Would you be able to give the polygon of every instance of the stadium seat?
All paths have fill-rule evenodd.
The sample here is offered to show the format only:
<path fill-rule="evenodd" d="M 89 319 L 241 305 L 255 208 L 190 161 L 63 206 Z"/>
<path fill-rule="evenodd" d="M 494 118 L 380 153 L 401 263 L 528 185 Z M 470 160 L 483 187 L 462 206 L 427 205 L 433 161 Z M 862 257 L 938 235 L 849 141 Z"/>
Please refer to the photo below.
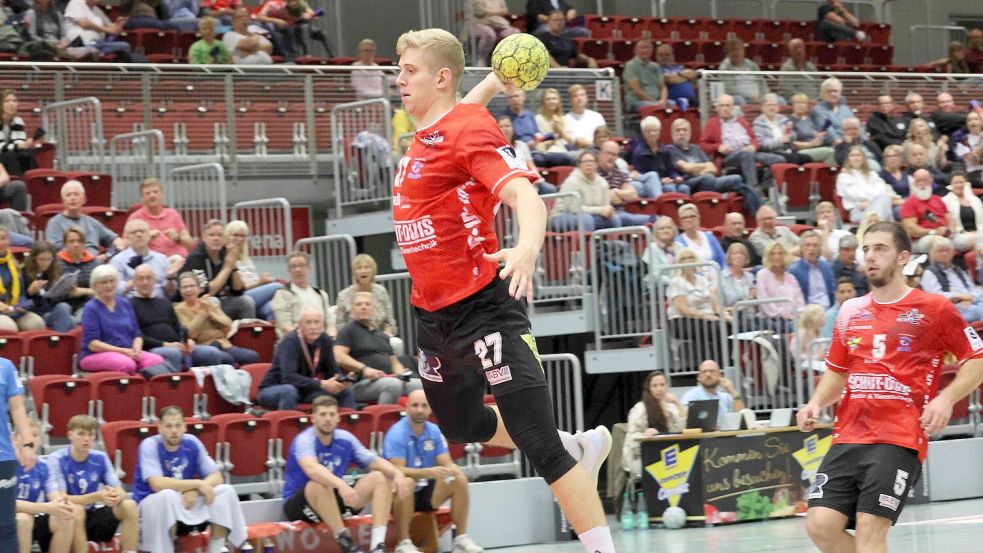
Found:
<path fill-rule="evenodd" d="M 511 13 L 507 15 L 511 26 L 516 28 L 524 32 L 526 31 L 526 18 L 525 14 L 519 14 Z"/>
<path fill-rule="evenodd" d="M 851 65 L 859 65 L 864 64 L 867 51 L 866 46 L 858 43 L 842 43 L 840 46 L 839 51 L 844 63 Z"/>
<path fill-rule="evenodd" d="M 156 426 L 142 423 L 138 421 L 116 421 L 107 423 L 101 425 L 100 430 L 106 453 L 113 462 L 117 475 L 125 484 L 132 484 L 138 457 L 140 443 L 145 439 L 157 434 Z"/>
<path fill-rule="evenodd" d="M 368 417 L 371 423 L 372 437 L 372 441 L 370 447 L 378 452 L 382 452 L 382 446 L 385 432 L 395 423 L 406 415 L 405 410 L 402 406 L 391 404 L 377 404 L 367 406 L 362 410 L 362 414 Z"/>
<path fill-rule="evenodd" d="M 198 414 L 199 391 L 195 377 L 191 372 L 183 372 L 155 376 L 151 378 L 147 384 L 147 394 L 150 400 L 148 407 L 148 414 L 151 420 L 156 420 L 161 409 L 170 406 L 176 406 L 182 409 L 186 416 L 194 416 Z"/>
<path fill-rule="evenodd" d="M 879 66 L 890 66 L 893 62 L 894 46 L 883 44 L 866 44 L 864 45 L 867 61 L 871 64 Z"/>
<path fill-rule="evenodd" d="M 32 169 L 25 172 L 23 176 L 27 188 L 27 192 L 31 198 L 31 208 L 36 211 L 36 207 L 47 204 L 61 204 L 60 188 L 69 179 L 65 173 L 59 170 L 49 169 Z"/>
<path fill-rule="evenodd" d="M 634 57 L 634 53 L 635 41 L 626 39 L 615 39 L 611 41 L 611 56 L 614 60 L 622 63 L 626 63 Z"/>
<path fill-rule="evenodd" d="M 862 22 L 860 27 L 868 36 L 869 43 L 877 45 L 888 45 L 890 42 L 891 24 L 872 22 Z"/>
<path fill-rule="evenodd" d="M 73 416 L 79 414 L 94 415 L 94 403 L 92 399 L 92 383 L 85 380 L 61 375 L 34 376 L 28 383 L 32 399 L 41 419 L 43 428 L 48 436 L 63 437 L 67 435 L 67 422 Z"/>
<path fill-rule="evenodd" d="M 759 20 L 751 19 L 745 19 L 743 20 L 737 20 L 733 21 L 731 29 L 735 36 L 748 43 L 758 40 L 758 34 L 761 27 Z"/>
<path fill-rule="evenodd" d="M 277 480 L 283 481 L 283 471 L 290 446 L 294 438 L 312 424 L 311 417 L 303 412 L 292 410 L 284 410 L 264 413 L 262 418 L 271 421 L 271 435 L 275 442 L 274 456 L 277 463 L 278 471 Z"/>
<path fill-rule="evenodd" d="M 670 39 L 673 31 L 673 22 L 666 18 L 650 18 L 645 20 L 647 30 L 651 38 L 656 41 Z"/>
<path fill-rule="evenodd" d="M 217 415 L 226 414 L 243 414 L 247 406 L 245 405 L 238 405 L 231 403 L 221 396 L 217 389 L 215 382 L 210 374 L 204 378 L 204 383 L 201 389 L 201 395 L 199 401 L 199 417 L 209 419 Z"/>
<path fill-rule="evenodd" d="M 655 199 L 658 213 L 661 216 L 669 216 L 679 226 L 678 208 L 684 204 L 689 203 L 691 199 L 688 195 L 675 192 L 666 192 Z"/>
<path fill-rule="evenodd" d="M 634 17 L 622 17 L 617 20 L 615 28 L 620 34 L 622 39 L 636 40 L 643 37 L 644 32 L 649 31 L 649 23 L 646 18 Z"/>
<path fill-rule="evenodd" d="M 703 18 L 680 18 L 675 20 L 674 29 L 678 39 L 683 40 L 696 40 L 702 38 L 701 34 L 704 28 L 708 26 L 709 19 Z M 676 61 L 680 61 L 677 52 Z"/>
<path fill-rule="evenodd" d="M 87 203 L 96 206 L 107 206 L 111 205 L 112 197 L 112 176 L 108 174 L 83 171 L 73 171 L 65 174 L 70 179 L 77 180 L 81 182 L 85 191 Z"/>
<path fill-rule="evenodd" d="M 95 415 L 100 423 L 118 421 L 139 421 L 149 423 L 149 419 L 146 415 L 149 402 L 146 396 L 146 381 L 142 376 L 111 372 L 85 374 L 84 379 L 92 384 L 92 399 L 95 404 Z"/>
<path fill-rule="evenodd" d="M 4 334 L 0 336 L 0 357 L 10 360 L 18 370 L 19 374 L 26 374 L 25 365 L 29 365 L 25 361 L 25 346 L 24 339 L 20 336 L 16 334 Z"/>
<path fill-rule="evenodd" d="M 763 41 L 759 41 L 754 43 L 756 51 L 755 57 L 759 60 L 762 65 L 766 65 L 781 64 L 784 54 L 785 47 L 779 43 Z"/>
<path fill-rule="evenodd" d="M 340 418 L 338 427 L 351 433 L 358 439 L 363 446 L 370 447 L 372 436 L 372 421 L 371 417 L 365 415 L 361 412 L 355 410 L 354 412 L 340 413 Z"/>
<path fill-rule="evenodd" d="M 237 331 L 230 339 L 233 345 L 253 350 L 258 353 L 260 362 L 271 362 L 273 355 L 277 339 L 274 325 L 267 322 L 258 321 L 240 325 Z"/>
<path fill-rule="evenodd" d="M 815 21 L 793 20 L 782 20 L 785 32 L 790 38 L 798 38 L 808 43 L 813 40 L 814 29 L 815 25 Z"/>
<path fill-rule="evenodd" d="M 771 165 L 771 170 L 777 187 L 787 198 L 786 208 L 790 211 L 811 211 L 811 204 L 814 195 L 812 186 L 813 180 L 811 171 L 805 167 L 795 164 L 780 163 Z"/>
<path fill-rule="evenodd" d="M 159 54 L 164 54 L 173 55 L 178 51 L 179 33 L 175 30 L 140 29 L 130 32 L 141 33 L 142 53 L 146 55 Z"/>
<path fill-rule="evenodd" d="M 840 53 L 838 46 L 834 43 L 817 42 L 807 43 L 807 52 L 811 46 L 815 55 L 809 56 L 815 58 L 817 65 L 830 65 L 837 64 Z"/>
<path fill-rule="evenodd" d="M 227 475 L 247 477 L 266 476 L 266 482 L 252 488 L 269 489 L 274 482 L 274 442 L 272 438 L 271 420 L 259 418 L 241 413 L 216 415 L 212 420 L 218 427 L 218 440 L 222 446 L 224 469 Z M 238 492 L 246 486 L 236 485 Z M 265 457 L 262 452 L 266 452 Z"/>
<path fill-rule="evenodd" d="M 700 41 L 699 46 L 703 61 L 710 63 L 719 63 L 725 58 L 725 41 L 717 40 L 703 40 L 705 41 Z"/>
<path fill-rule="evenodd" d="M 701 191 L 693 194 L 692 197 L 693 203 L 698 207 L 700 214 L 700 223 L 702 227 L 707 228 L 724 224 L 724 219 L 727 213 L 728 205 L 720 193 L 712 191 Z"/>
<path fill-rule="evenodd" d="M 545 178 L 546 181 L 559 187 L 566 179 L 575 168 L 571 166 L 555 166 L 547 169 L 547 175 Z"/>
<path fill-rule="evenodd" d="M 761 33 L 763 40 L 775 43 L 785 43 L 786 26 L 784 22 L 780 20 L 763 20 L 759 26 L 759 32 Z"/>
<path fill-rule="evenodd" d="M 675 61 L 678 63 L 684 63 L 697 60 L 697 56 L 700 51 L 701 46 L 698 40 L 695 39 L 691 40 L 683 40 L 673 41 L 671 44 L 673 48 Z"/>
<path fill-rule="evenodd" d="M 254 404 L 257 403 L 257 397 L 261 381 L 271 366 L 271 363 L 255 363 L 241 366 L 240 369 L 249 373 L 251 378 L 250 393 L 250 399 Z"/>
<path fill-rule="evenodd" d="M 614 31 L 617 27 L 621 17 L 617 16 L 586 15 L 584 19 L 586 28 L 591 31 L 591 37 L 596 39 L 603 38 L 608 38 L 612 37 Z"/>
<path fill-rule="evenodd" d="M 707 40 L 725 42 L 728 38 L 728 36 L 731 31 L 731 22 L 723 19 L 711 19 L 705 23 L 703 29 L 706 35 Z"/>
<path fill-rule="evenodd" d="M 580 237 L 577 231 L 563 233 L 547 232 L 544 242 L 542 254 L 539 258 L 537 270 L 535 276 L 537 289 L 541 295 L 557 297 L 574 291 L 573 286 L 578 286 L 581 291 L 586 280 L 586 268 L 583 255 L 580 251 Z"/>
<path fill-rule="evenodd" d="M 28 358 L 27 367 L 29 376 L 38 376 L 50 374 L 55 374 L 69 376 L 73 374 L 77 367 L 77 354 L 79 345 L 73 335 L 44 330 L 21 334 L 24 341 L 24 355 Z"/>
<path fill-rule="evenodd" d="M 185 417 L 186 431 L 187 433 L 196 437 L 201 441 L 209 455 L 213 457 L 217 464 L 222 465 L 218 443 L 218 426 L 215 422 L 198 420 L 193 418 Z"/>
<path fill-rule="evenodd" d="M 820 163 L 808 163 L 803 166 L 807 168 L 812 172 L 812 180 L 816 183 L 819 199 L 823 201 L 834 201 L 838 196 L 835 191 L 836 187 L 836 181 L 839 170 L 838 167 Z"/>
<path fill-rule="evenodd" d="M 580 38 L 575 39 L 578 52 L 598 60 L 608 59 L 611 51 L 611 39 Z"/>
<path fill-rule="evenodd" d="M 90 205 L 82 208 L 82 213 L 93 217 L 121 237 L 124 233 L 124 228 L 128 215 L 126 211 L 111 208 L 104 206 Z"/>

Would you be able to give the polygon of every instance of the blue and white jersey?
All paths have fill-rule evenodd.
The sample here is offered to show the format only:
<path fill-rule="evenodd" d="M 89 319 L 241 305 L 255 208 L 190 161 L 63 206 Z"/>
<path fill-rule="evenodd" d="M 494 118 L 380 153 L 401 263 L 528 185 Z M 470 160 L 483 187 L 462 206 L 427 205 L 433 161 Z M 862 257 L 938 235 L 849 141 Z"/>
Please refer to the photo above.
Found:
<path fill-rule="evenodd" d="M 17 370 L 11 361 L 5 358 L 0 358 L 0 461 L 7 461 L 16 459 L 10 438 L 11 432 L 9 421 L 8 402 L 10 398 L 25 394 Z"/>
<path fill-rule="evenodd" d="M 203 479 L 218 470 L 216 463 L 209 455 L 203 443 L 194 435 L 185 434 L 174 452 L 168 451 L 161 437 L 157 435 L 146 438 L 140 444 L 138 461 L 136 466 L 133 484 L 133 499 L 138 502 L 154 492 L 147 481 L 151 477 L 167 477 L 182 480 Z"/>
<path fill-rule="evenodd" d="M 71 457 L 71 446 L 56 451 L 48 456 L 48 468 L 56 490 L 72 496 L 79 496 L 99 491 L 103 485 L 114 487 L 120 487 L 121 483 L 115 472 L 113 464 L 104 452 L 97 450 L 90 450 L 85 460 L 77 461 Z M 96 504 L 90 504 L 85 508 L 90 509 L 94 508 Z"/>
<path fill-rule="evenodd" d="M 447 443 L 438 426 L 426 420 L 420 437 L 414 433 L 408 417 L 403 417 L 388 430 L 385 436 L 383 447 L 383 456 L 387 459 L 403 459 L 406 463 L 406 467 L 416 469 L 429 468 L 437 465 L 436 457 L 441 454 L 448 453 Z"/>
<path fill-rule="evenodd" d="M 289 449 L 284 479 L 283 498 L 290 498 L 298 491 L 303 490 L 310 479 L 299 464 L 299 460 L 308 457 L 315 457 L 319 463 L 337 476 L 343 477 L 350 463 L 354 463 L 361 468 L 367 468 L 375 458 L 375 454 L 368 450 L 349 432 L 339 429 L 334 430 L 329 445 L 324 445 L 318 438 L 315 427 L 310 427 L 296 436 Z"/>
<path fill-rule="evenodd" d="M 34 467 L 29 470 L 25 469 L 22 465 L 18 465 L 17 475 L 18 481 L 17 495 L 16 500 L 34 502 L 45 502 L 47 495 L 57 490 L 53 481 L 50 476 L 49 468 L 44 458 L 38 458 Z"/>

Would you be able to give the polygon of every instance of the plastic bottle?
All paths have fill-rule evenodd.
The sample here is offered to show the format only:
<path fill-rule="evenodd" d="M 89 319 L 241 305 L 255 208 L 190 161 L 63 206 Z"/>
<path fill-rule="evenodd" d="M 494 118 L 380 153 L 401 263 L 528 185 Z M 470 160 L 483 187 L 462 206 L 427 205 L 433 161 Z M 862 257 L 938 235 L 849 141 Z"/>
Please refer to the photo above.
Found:
<path fill-rule="evenodd" d="M 275 553 L 275 546 L 272 540 L 266 537 L 263 542 L 263 553 Z"/>
<path fill-rule="evenodd" d="M 623 497 L 623 502 L 621 514 L 621 529 L 627 531 L 633 529 L 635 516 L 629 494 L 626 490 Z"/>
<path fill-rule="evenodd" d="M 637 494 L 637 503 L 636 522 L 635 527 L 638 529 L 649 529 L 649 518 L 646 501 L 645 502 L 644 492 L 640 491 Z"/>

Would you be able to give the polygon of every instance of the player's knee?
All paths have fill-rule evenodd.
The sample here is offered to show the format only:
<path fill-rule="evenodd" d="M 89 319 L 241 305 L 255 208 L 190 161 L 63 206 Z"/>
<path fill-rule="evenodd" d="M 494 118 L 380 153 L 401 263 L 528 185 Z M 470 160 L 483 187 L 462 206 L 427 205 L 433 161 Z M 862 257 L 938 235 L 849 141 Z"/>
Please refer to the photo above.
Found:
<path fill-rule="evenodd" d="M 879 543 L 885 541 L 889 530 L 891 526 L 891 521 L 883 517 L 865 513 L 858 513 L 856 524 L 855 538 L 858 544 L 864 544 Z"/>
<path fill-rule="evenodd" d="M 822 549 L 824 544 L 831 543 L 838 539 L 843 530 L 826 517 L 818 516 L 811 514 L 807 518 L 806 529 L 808 535 L 813 542 Z"/>
<path fill-rule="evenodd" d="M 120 504 L 120 509 L 124 519 L 133 520 L 137 520 L 139 517 L 139 510 L 138 505 L 133 499 L 125 499 Z"/>
<path fill-rule="evenodd" d="M 440 421 L 441 430 L 450 442 L 457 443 L 486 442 L 495 435 L 498 425 L 498 416 L 494 410 L 487 406 L 482 406 L 484 408 L 458 413 L 462 416 Z"/>
<path fill-rule="evenodd" d="M 309 504 L 313 505 L 323 495 L 334 491 L 328 487 L 312 480 L 307 482 L 304 488 L 304 492 L 305 498 Z"/>
<path fill-rule="evenodd" d="M 34 522 L 34 516 L 26 513 L 16 513 L 16 524 L 19 531 L 29 531 L 33 530 Z"/>
<path fill-rule="evenodd" d="M 75 508 L 73 520 L 76 525 L 84 525 L 86 518 L 86 511 L 83 507 L 76 505 Z"/>
<path fill-rule="evenodd" d="M 70 519 L 57 516 L 51 516 L 49 519 L 49 526 L 53 533 L 70 533 L 75 523 L 74 517 Z"/>

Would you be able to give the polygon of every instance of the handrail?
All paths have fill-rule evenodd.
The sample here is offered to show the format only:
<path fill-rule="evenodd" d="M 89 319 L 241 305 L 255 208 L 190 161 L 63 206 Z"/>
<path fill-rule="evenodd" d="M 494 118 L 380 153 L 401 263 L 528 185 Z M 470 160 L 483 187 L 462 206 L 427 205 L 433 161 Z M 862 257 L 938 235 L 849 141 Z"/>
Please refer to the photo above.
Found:
<path fill-rule="evenodd" d="M 770 18 L 766 0 L 747 0 L 760 3 L 762 7 L 762 16 L 767 19 Z M 718 18 L 717 0 L 710 0 L 711 16 L 714 20 Z M 659 0 L 659 12 L 662 17 L 666 17 L 666 12 L 665 5 L 668 0 Z M 811 0 L 796 0 L 799 1 L 813 1 Z M 654 6 L 654 0 L 653 1 Z"/>
<path fill-rule="evenodd" d="M 933 52 L 931 41 L 932 31 L 940 31 L 961 32 L 968 36 L 968 31 L 965 27 L 958 25 L 912 25 L 909 29 L 909 44 L 912 46 L 911 51 L 911 61 L 913 65 L 916 64 L 916 50 L 914 47 L 916 31 L 926 30 L 925 41 L 925 52 Z M 940 51 L 946 51 L 947 45 L 944 44 Z"/>
<path fill-rule="evenodd" d="M 854 4 L 855 8 L 862 5 L 870 6 L 874 13 L 875 21 L 883 21 L 883 7 L 879 3 L 885 0 L 842 0 L 846 4 Z M 794 3 L 805 3 L 817 5 L 826 4 L 825 0 L 772 0 L 770 13 L 765 16 L 767 17 L 776 18 L 776 7 L 779 2 Z M 854 9 L 854 15 L 856 16 L 856 9 Z"/>

